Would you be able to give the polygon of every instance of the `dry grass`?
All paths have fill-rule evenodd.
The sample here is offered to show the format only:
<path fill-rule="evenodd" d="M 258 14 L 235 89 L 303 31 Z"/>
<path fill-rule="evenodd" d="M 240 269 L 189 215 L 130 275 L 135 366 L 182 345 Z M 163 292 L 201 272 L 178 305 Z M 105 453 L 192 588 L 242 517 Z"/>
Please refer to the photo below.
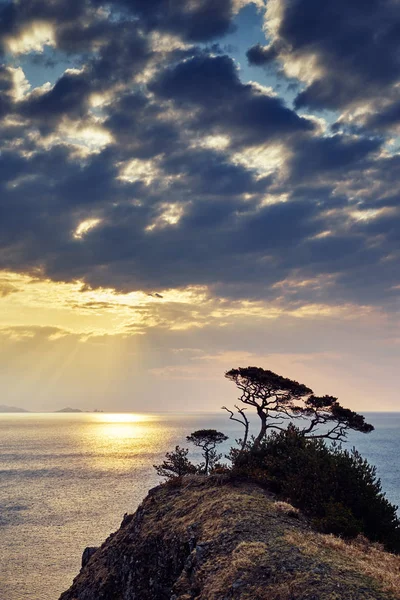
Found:
<path fill-rule="evenodd" d="M 232 553 L 232 564 L 236 570 L 247 569 L 252 569 L 255 565 L 266 562 L 268 558 L 268 550 L 266 544 L 262 542 L 240 542 Z"/>
<path fill-rule="evenodd" d="M 400 599 L 400 557 L 384 551 L 379 544 L 373 544 L 361 536 L 354 541 L 348 542 L 332 535 L 327 535 L 314 532 L 301 532 L 292 530 L 285 533 L 285 539 L 303 550 L 306 554 L 321 556 L 322 552 L 326 561 L 346 570 L 355 570 L 377 581 L 385 591 L 392 593 L 394 597 Z"/>
<path fill-rule="evenodd" d="M 316 600 L 392 600 L 393 596 L 400 600 L 400 559 L 386 553 L 362 540 L 356 545 L 349 545 L 332 536 L 324 536 L 311 531 L 308 522 L 288 503 L 274 501 L 272 497 L 257 485 L 245 483 L 225 484 L 224 480 L 211 481 L 204 478 L 184 477 L 178 486 L 166 484 L 151 493 L 138 510 L 136 517 L 109 539 L 105 547 L 89 563 L 77 579 L 69 595 L 65 595 L 62 599 L 122 597 L 120 593 L 127 580 L 135 582 L 135 594 L 143 600 L 154 600 L 160 596 L 150 590 L 148 581 L 163 577 L 162 585 L 171 586 L 171 593 L 179 600 L 188 600 L 195 597 L 201 600 Z M 165 563 L 175 569 L 173 585 L 169 580 L 171 572 L 162 570 Z M 98 594 L 107 585 L 107 595 Z M 93 589 L 93 596 L 87 595 L 87 589 Z M 379 588 L 393 592 L 390 596 Z"/>
<path fill-rule="evenodd" d="M 289 516 L 293 518 L 299 518 L 300 516 L 300 510 L 294 507 L 290 504 L 286 502 L 280 501 L 275 501 L 273 505 L 275 510 L 279 513 L 282 514 Z"/>
<path fill-rule="evenodd" d="M 194 512 L 197 520 L 201 525 L 201 539 L 213 545 L 218 537 L 228 531 L 233 532 L 238 526 L 239 532 L 235 548 L 230 549 L 219 546 L 217 554 L 213 554 L 211 570 L 209 561 L 202 567 L 197 567 L 197 577 L 203 588 L 202 598 L 209 600 L 220 600 L 237 580 L 243 583 L 237 590 L 242 600 L 291 600 L 295 598 L 313 597 L 314 576 L 295 563 L 293 573 L 262 581 L 262 574 L 269 571 L 271 566 L 279 564 L 279 560 L 272 555 L 279 553 L 279 535 L 275 539 L 273 528 L 282 535 L 287 531 L 287 517 L 293 518 L 293 530 L 284 536 L 285 541 L 303 550 L 305 554 L 313 555 L 341 572 L 348 570 L 350 587 L 353 580 L 351 573 L 357 572 L 376 581 L 378 586 L 395 595 L 400 600 L 399 559 L 367 544 L 368 549 L 363 548 L 363 541 L 354 547 L 333 536 L 324 536 L 304 529 L 299 511 L 288 502 L 274 501 L 257 486 L 232 487 L 218 484 L 210 485 L 209 481 L 190 476 L 183 479 L 182 493 L 178 494 L 164 517 L 170 526 L 174 523 L 174 530 L 181 529 L 183 535 L 186 528 L 192 521 Z M 343 600 L 343 590 L 331 591 L 322 596 L 331 600 Z M 245 520 L 251 522 L 252 534 L 242 534 Z M 266 539 L 251 540 L 247 536 L 256 533 Z M 397 564 L 397 580 L 393 574 L 392 559 Z M 268 521 L 268 515 L 277 514 L 278 520 Z M 320 582 L 321 595 L 325 584 Z M 157 518 L 157 528 L 161 525 L 161 520 Z M 214 570 L 219 573 L 217 578 L 212 574 Z M 380 568 L 388 559 L 390 564 Z"/>
<path fill-rule="evenodd" d="M 266 591 L 263 593 L 261 589 L 259 596 L 257 596 L 257 600 L 296 600 L 299 598 L 304 598 L 304 590 L 310 589 L 309 598 L 314 599 L 318 597 L 313 594 L 308 575 L 303 573 L 301 573 L 293 576 L 290 580 L 276 583 Z M 337 593 L 333 591 L 329 595 L 329 600 L 343 600 L 341 592 Z M 253 600 L 250 595 L 249 600 Z"/>

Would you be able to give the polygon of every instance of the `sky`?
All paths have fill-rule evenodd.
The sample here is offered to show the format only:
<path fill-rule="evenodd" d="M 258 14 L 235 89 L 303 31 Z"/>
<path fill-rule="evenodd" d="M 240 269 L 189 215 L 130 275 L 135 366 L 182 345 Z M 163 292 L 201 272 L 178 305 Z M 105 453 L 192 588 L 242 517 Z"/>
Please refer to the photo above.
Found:
<path fill-rule="evenodd" d="M 318 0 L 65 0 L 0 0 L 0 403 L 44 412 L 66 406 L 117 411 L 212 411 L 235 403 L 238 391 L 223 375 L 231 367 L 259 366 L 302 382 L 319 394 L 336 395 L 342 404 L 357 411 L 400 410 L 398 371 L 400 352 L 400 137 L 400 5 L 398 0 L 338 0 L 329 4 Z"/>

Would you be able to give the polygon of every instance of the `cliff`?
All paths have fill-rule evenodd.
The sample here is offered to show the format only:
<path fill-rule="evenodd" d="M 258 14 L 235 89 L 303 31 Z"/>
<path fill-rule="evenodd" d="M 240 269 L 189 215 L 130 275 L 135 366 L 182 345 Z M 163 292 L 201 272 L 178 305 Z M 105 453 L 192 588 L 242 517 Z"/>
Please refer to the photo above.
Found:
<path fill-rule="evenodd" d="M 109 537 L 99 549 L 88 549 L 84 558 L 85 564 L 69 590 L 62 594 L 60 600 L 233 600 L 392 600 L 400 597 L 400 559 L 366 543 L 348 544 L 339 539 L 314 532 L 307 520 L 288 504 L 277 502 L 264 490 L 253 484 L 232 484 L 219 478 L 185 478 L 180 486 L 163 485 L 152 490 L 134 515 L 125 516 L 120 529 Z"/>

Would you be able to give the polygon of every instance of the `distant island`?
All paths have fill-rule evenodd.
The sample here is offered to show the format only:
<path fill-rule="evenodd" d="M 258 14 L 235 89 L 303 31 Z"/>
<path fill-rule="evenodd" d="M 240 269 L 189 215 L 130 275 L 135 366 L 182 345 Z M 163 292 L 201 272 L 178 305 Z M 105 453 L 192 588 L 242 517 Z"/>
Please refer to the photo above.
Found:
<path fill-rule="evenodd" d="M 77 408 L 67 407 L 62 408 L 62 409 L 54 411 L 49 411 L 56 413 L 85 413 L 83 412 L 90 413 L 103 413 L 104 411 L 99 409 L 87 410 L 82 410 Z M 30 413 L 33 412 L 19 407 L 4 405 L 0 405 L 0 413 Z M 34 410 L 33 413 L 38 412 Z"/>
<path fill-rule="evenodd" d="M 4 405 L 0 405 L 0 413 L 27 413 L 30 411 L 17 407 Z"/>

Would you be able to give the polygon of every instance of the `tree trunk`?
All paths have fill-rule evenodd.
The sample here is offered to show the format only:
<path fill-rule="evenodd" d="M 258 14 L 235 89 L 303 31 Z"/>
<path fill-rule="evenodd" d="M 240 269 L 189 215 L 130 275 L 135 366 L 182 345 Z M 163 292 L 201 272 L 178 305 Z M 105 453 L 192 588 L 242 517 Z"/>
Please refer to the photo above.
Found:
<path fill-rule="evenodd" d="M 257 409 L 258 416 L 260 417 L 261 423 L 261 428 L 259 433 L 254 442 L 253 448 L 258 448 L 266 434 L 267 428 L 267 416 L 263 411 L 262 409 Z"/>
<path fill-rule="evenodd" d="M 209 457 L 209 450 L 205 449 L 205 455 L 204 453 L 205 459 L 205 466 L 204 471 L 205 469 L 205 475 L 208 475 Z"/>
<path fill-rule="evenodd" d="M 242 453 L 245 451 L 247 443 L 248 438 L 249 426 L 249 422 L 246 420 L 244 424 L 245 430 L 244 438 L 243 439 L 241 448 L 240 452 Z"/>

